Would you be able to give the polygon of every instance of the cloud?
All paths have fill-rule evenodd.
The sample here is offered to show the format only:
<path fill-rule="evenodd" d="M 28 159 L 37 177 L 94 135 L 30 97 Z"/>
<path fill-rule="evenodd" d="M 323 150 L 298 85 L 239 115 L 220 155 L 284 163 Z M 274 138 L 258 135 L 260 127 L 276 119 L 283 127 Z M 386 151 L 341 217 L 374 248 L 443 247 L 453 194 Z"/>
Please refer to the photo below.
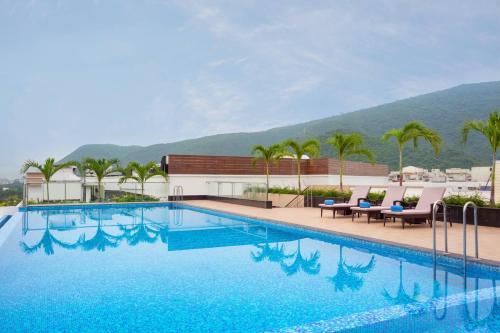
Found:
<path fill-rule="evenodd" d="M 211 67 L 216 67 L 228 64 L 237 65 L 238 65 L 246 61 L 247 61 L 248 58 L 246 57 L 241 57 L 239 58 L 225 58 L 212 61 L 208 64 Z"/>

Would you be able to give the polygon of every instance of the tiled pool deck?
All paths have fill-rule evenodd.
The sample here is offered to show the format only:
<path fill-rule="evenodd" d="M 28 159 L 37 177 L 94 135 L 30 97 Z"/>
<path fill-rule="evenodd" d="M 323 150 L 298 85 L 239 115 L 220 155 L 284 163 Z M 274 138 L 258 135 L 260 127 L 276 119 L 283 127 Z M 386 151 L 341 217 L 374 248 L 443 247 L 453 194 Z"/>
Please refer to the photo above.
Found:
<path fill-rule="evenodd" d="M 204 200 L 183 201 L 184 204 L 231 213 L 238 214 L 253 218 L 270 220 L 280 223 L 310 228 L 311 229 L 391 243 L 408 247 L 432 250 L 432 229 L 426 224 L 407 226 L 403 230 L 400 222 L 383 224 L 382 220 L 372 220 L 368 225 L 366 217 L 356 218 L 353 223 L 350 216 L 337 216 L 334 220 L 330 211 L 324 212 L 324 216 L 320 218 L 320 208 L 281 208 L 265 209 L 238 205 Z M 484 227 L 480 226 L 478 231 L 479 237 L 479 259 L 500 266 L 500 228 Z M 460 256 L 463 252 L 462 237 L 462 224 L 453 224 L 452 228 L 448 228 L 448 240 L 449 252 Z M 474 256 L 474 234 L 472 226 L 467 226 L 467 250 L 468 256 Z M 437 250 L 444 250 L 444 244 L 443 223 L 437 223 Z"/>

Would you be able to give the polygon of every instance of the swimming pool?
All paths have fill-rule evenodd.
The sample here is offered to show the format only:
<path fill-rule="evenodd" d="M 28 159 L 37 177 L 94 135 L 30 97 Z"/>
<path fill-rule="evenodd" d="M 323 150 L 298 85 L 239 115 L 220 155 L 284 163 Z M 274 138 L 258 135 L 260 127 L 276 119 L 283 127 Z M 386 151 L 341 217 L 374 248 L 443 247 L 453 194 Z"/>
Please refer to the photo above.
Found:
<path fill-rule="evenodd" d="M 93 332 L 97 331 L 238 332 L 470 332 L 500 332 L 500 288 L 495 284 L 500 278 L 500 270 L 495 267 L 470 263 L 465 283 L 460 261 L 443 257 L 435 268 L 429 254 L 387 245 L 283 226 L 233 215 L 175 204 L 78 206 L 31 208 L 12 217 L 0 231 L 0 332 L 64 331 Z"/>

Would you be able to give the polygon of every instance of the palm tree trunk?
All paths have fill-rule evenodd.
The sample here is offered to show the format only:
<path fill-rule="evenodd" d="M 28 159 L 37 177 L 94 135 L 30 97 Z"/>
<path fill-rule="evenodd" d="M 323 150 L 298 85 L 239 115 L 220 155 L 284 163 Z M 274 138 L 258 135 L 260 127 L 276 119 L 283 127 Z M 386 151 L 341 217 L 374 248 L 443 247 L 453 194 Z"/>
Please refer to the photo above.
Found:
<path fill-rule="evenodd" d="M 339 158 L 340 168 L 339 172 L 340 182 L 340 190 L 343 191 L 343 162 L 342 158 Z"/>
<path fill-rule="evenodd" d="M 491 186 L 490 201 L 490 205 L 493 206 L 495 205 L 495 182 L 496 164 L 496 150 L 493 150 L 493 161 L 491 177 Z"/>
<path fill-rule="evenodd" d="M 301 159 L 298 159 L 297 162 L 297 166 L 298 182 L 298 193 L 300 196 L 301 190 L 301 171 L 300 169 Z"/>
<path fill-rule="evenodd" d="M 270 200 L 269 199 L 268 195 L 269 193 L 269 162 L 266 162 L 266 201 Z"/>
<path fill-rule="evenodd" d="M 399 176 L 400 174 L 399 185 L 402 186 L 403 184 L 403 149 L 401 146 L 399 149 Z"/>
<path fill-rule="evenodd" d="M 144 182 L 141 182 L 141 192 L 142 200 L 144 200 Z"/>
<path fill-rule="evenodd" d="M 102 201 L 101 194 L 101 189 L 102 183 L 101 185 L 101 180 L 98 180 L 98 201 L 100 202 Z"/>
<path fill-rule="evenodd" d="M 46 178 L 46 185 L 47 197 L 47 201 L 50 201 L 49 190 L 49 183 L 50 179 L 47 180 Z"/>
<path fill-rule="evenodd" d="M 86 176 L 87 175 L 83 174 L 83 178 L 82 191 L 81 199 L 83 199 L 80 201 L 85 202 L 86 200 L 86 193 L 85 186 L 86 180 Z M 84 171 L 83 171 L 84 173 L 86 172 Z"/>

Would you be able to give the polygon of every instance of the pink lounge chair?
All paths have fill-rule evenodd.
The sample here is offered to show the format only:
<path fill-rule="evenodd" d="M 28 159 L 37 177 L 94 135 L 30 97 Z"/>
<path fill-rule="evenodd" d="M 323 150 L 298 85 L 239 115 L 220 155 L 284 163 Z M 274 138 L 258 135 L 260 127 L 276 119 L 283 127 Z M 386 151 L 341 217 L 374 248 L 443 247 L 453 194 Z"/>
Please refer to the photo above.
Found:
<path fill-rule="evenodd" d="M 421 223 L 416 221 L 419 219 L 424 219 L 430 223 L 432 228 L 431 216 L 432 214 L 432 206 L 434 202 L 443 198 L 446 188 L 444 187 L 427 187 L 423 189 L 423 190 L 419 200 L 415 209 L 405 209 L 401 212 L 395 212 L 390 210 L 384 210 L 381 212 L 384 216 L 384 226 L 385 226 L 387 218 L 400 218 L 402 222 L 402 226 L 404 230 L 405 222 L 410 224 L 415 223 Z"/>
<path fill-rule="evenodd" d="M 319 204 L 318 206 L 321 208 L 321 218 L 323 214 L 323 210 L 333 210 L 333 218 L 335 218 L 336 211 L 343 211 L 345 214 L 350 213 L 352 207 L 357 207 L 360 201 L 367 200 L 367 196 L 370 190 L 370 186 L 356 186 L 353 191 L 349 201 L 346 203 L 336 203 L 332 205 Z"/>
<path fill-rule="evenodd" d="M 358 213 L 358 217 L 366 213 L 368 222 L 369 224 L 372 217 L 377 218 L 381 218 L 383 217 L 381 213 L 384 210 L 390 210 L 391 206 L 402 202 L 407 187 L 396 186 L 388 187 L 386 193 L 382 202 L 379 206 L 372 206 L 368 208 L 356 207 L 351 208 L 352 212 L 352 220 L 354 220 L 354 216 Z"/>

